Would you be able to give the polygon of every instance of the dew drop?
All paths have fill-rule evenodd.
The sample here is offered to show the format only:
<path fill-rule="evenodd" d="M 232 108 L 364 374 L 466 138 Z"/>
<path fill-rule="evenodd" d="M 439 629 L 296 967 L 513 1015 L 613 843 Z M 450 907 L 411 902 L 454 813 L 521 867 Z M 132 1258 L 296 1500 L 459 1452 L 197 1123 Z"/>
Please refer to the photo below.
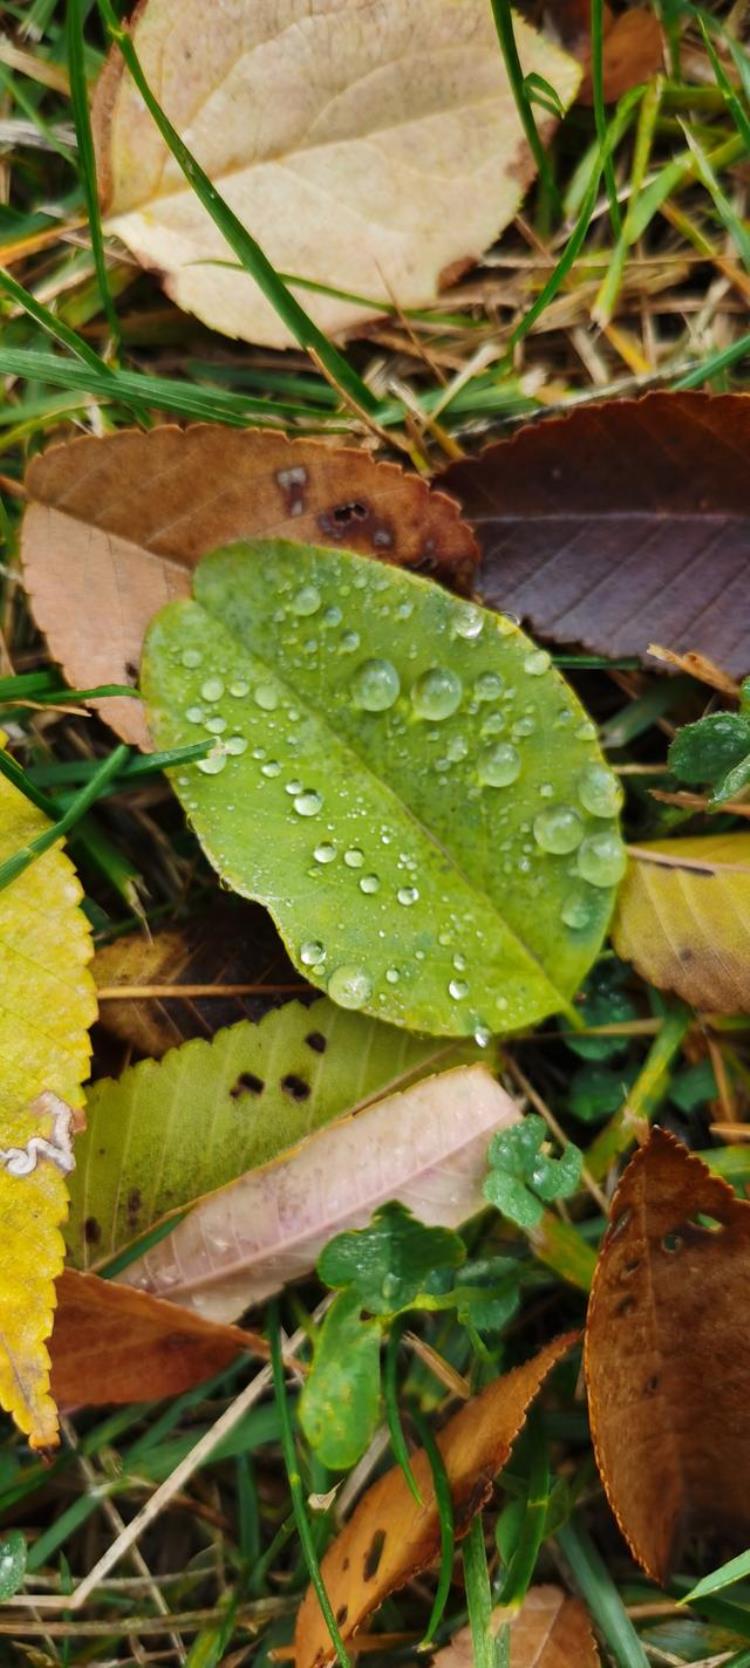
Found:
<path fill-rule="evenodd" d="M 486 1048 L 490 1042 L 492 1033 L 489 1027 L 479 1022 L 474 1029 L 474 1040 L 479 1047 Z"/>
<path fill-rule="evenodd" d="M 533 734 L 536 728 L 536 721 L 529 713 L 519 719 L 513 726 L 511 732 L 514 739 L 520 739 L 525 738 Z"/>
<path fill-rule="evenodd" d="M 464 955 L 460 953 L 456 953 L 453 957 L 453 966 L 456 971 L 461 972 L 465 970 L 466 966 L 466 959 Z"/>
<path fill-rule="evenodd" d="M 328 627 L 333 627 L 340 624 L 343 616 L 340 608 L 336 605 L 332 605 L 325 610 L 323 617 L 323 624 Z"/>
<path fill-rule="evenodd" d="M 303 943 L 300 948 L 300 960 L 304 966 L 316 966 L 325 960 L 325 949 L 323 944 L 319 941 L 310 940 Z"/>
<path fill-rule="evenodd" d="M 344 853 L 344 862 L 348 867 L 356 869 L 362 867 L 364 860 L 364 855 L 361 849 L 356 847 L 347 849 Z"/>
<path fill-rule="evenodd" d="M 385 975 L 386 981 L 390 984 L 395 984 L 399 982 L 400 975 L 398 969 L 392 967 L 387 969 Z"/>
<path fill-rule="evenodd" d="M 502 787 L 512 784 L 519 776 L 521 769 L 521 757 L 517 749 L 510 743 L 489 744 L 480 750 L 477 763 L 479 778 L 483 784 L 493 787 Z"/>
<path fill-rule="evenodd" d="M 182 665 L 188 669 L 194 669 L 201 665 L 202 660 L 202 656 L 201 652 L 195 649 L 185 649 L 182 654 L 181 659 Z"/>
<path fill-rule="evenodd" d="M 621 785 L 616 776 L 603 765 L 591 763 L 581 773 L 578 783 L 578 794 L 584 808 L 592 815 L 599 818 L 611 818 L 616 816 L 622 805 L 624 796 Z"/>
<path fill-rule="evenodd" d="M 327 988 L 329 996 L 342 1007 L 350 1009 L 357 1009 L 362 1007 L 372 993 L 372 981 L 363 969 L 350 965 L 342 965 L 334 970 L 329 979 Z"/>
<path fill-rule="evenodd" d="M 584 880 L 597 887 L 606 888 L 617 884 L 624 874 L 627 861 L 625 850 L 615 832 L 602 832 L 586 838 L 579 847 L 577 858 L 577 870 Z"/>
<path fill-rule="evenodd" d="M 453 979 L 449 982 L 448 991 L 451 998 L 457 1001 L 463 1000 L 468 994 L 469 987 L 465 980 L 458 979 Z"/>
<path fill-rule="evenodd" d="M 405 620 L 411 617 L 414 607 L 413 603 L 409 601 L 404 601 L 399 603 L 396 609 L 396 617 L 401 620 Z"/>
<path fill-rule="evenodd" d="M 317 815 L 322 807 L 323 801 L 321 796 L 316 790 L 306 790 L 294 798 L 294 810 L 303 817 L 311 817 Z"/>
<path fill-rule="evenodd" d="M 583 823 L 575 810 L 563 805 L 557 805 L 540 812 L 534 820 L 533 827 L 534 838 L 543 851 L 558 855 L 566 854 L 576 849 L 582 842 L 584 831 Z"/>
<path fill-rule="evenodd" d="M 469 604 L 460 610 L 454 622 L 454 632 L 458 637 L 469 640 L 474 640 L 481 634 L 484 624 L 484 616 L 482 610 L 475 605 Z"/>
<path fill-rule="evenodd" d="M 303 784 L 295 778 L 285 785 L 285 791 L 292 797 L 302 793 L 303 789 Z"/>
<path fill-rule="evenodd" d="M 575 735 L 577 739 L 586 740 L 593 739 L 596 735 L 596 727 L 591 720 L 586 719 L 576 728 Z"/>
<path fill-rule="evenodd" d="M 537 649 L 526 657 L 523 663 L 523 668 L 527 675 L 536 677 L 542 675 L 548 671 L 551 665 L 551 656 L 546 650 Z"/>
<path fill-rule="evenodd" d="M 498 672 L 487 671 L 480 674 L 475 681 L 473 691 L 475 698 L 481 702 L 493 702 L 500 698 L 504 687 L 504 679 Z"/>
<path fill-rule="evenodd" d="M 400 692 L 400 679 L 395 667 L 389 660 L 372 658 L 362 662 L 354 673 L 351 686 L 353 700 L 358 707 L 369 712 L 379 712 L 390 708 L 396 701 Z"/>
<path fill-rule="evenodd" d="M 239 756 L 247 750 L 248 743 L 246 738 L 238 734 L 234 734 L 227 739 L 225 743 L 225 748 L 227 753 L 233 756 Z"/>
<path fill-rule="evenodd" d="M 349 653 L 355 652 L 360 647 L 360 638 L 359 633 L 353 630 L 347 630 L 342 635 L 340 648 L 342 652 Z"/>
<path fill-rule="evenodd" d="M 282 768 L 280 762 L 276 760 L 270 760 L 261 766 L 261 772 L 265 777 L 270 778 L 277 777 L 280 773 Z"/>
<path fill-rule="evenodd" d="M 369 895 L 375 894 L 380 888 L 380 878 L 375 874 L 368 874 L 360 879 L 359 885 L 362 892 Z"/>
<path fill-rule="evenodd" d="M 232 681 L 229 686 L 229 693 L 232 697 L 239 698 L 245 697 L 249 692 L 250 685 L 247 680 L 240 678 Z"/>
<path fill-rule="evenodd" d="M 199 706 L 192 706 L 187 709 L 185 716 L 188 722 L 196 724 L 202 722 L 204 718 L 204 709 Z"/>
<path fill-rule="evenodd" d="M 253 692 L 255 702 L 263 711 L 274 711 L 279 705 L 279 692 L 273 684 L 263 683 L 256 686 Z"/>
<path fill-rule="evenodd" d="M 320 608 L 322 599 L 319 591 L 316 586 L 310 584 L 302 587 L 296 594 L 291 603 L 293 611 L 299 616 L 306 617 L 315 614 Z"/>
<path fill-rule="evenodd" d="M 419 898 L 419 892 L 417 888 L 413 886 L 404 886 L 399 889 L 397 893 L 397 899 L 400 904 L 407 907 L 412 906 Z"/>
<path fill-rule="evenodd" d="M 564 901 L 561 912 L 561 918 L 564 924 L 573 929 L 581 930 L 590 924 L 592 914 L 591 901 L 581 893 L 573 893 Z"/>
<path fill-rule="evenodd" d="M 221 734 L 227 727 L 227 722 L 222 716 L 209 717 L 205 723 L 205 727 L 211 734 Z"/>
<path fill-rule="evenodd" d="M 205 680 L 201 687 L 200 693 L 202 698 L 207 701 L 213 703 L 221 699 L 224 692 L 224 685 L 222 680 L 217 677 L 212 677 Z"/>
<path fill-rule="evenodd" d="M 226 762 L 226 754 L 222 747 L 222 750 L 213 751 L 205 758 L 197 761 L 197 767 L 203 773 L 209 775 L 214 775 L 219 773 L 225 768 Z"/>
<path fill-rule="evenodd" d="M 506 716 L 502 711 L 491 712 L 483 722 L 480 728 L 480 736 L 483 739 L 499 734 L 505 729 L 507 721 Z"/>
<path fill-rule="evenodd" d="M 316 861 L 323 864 L 327 864 L 335 860 L 337 853 L 336 847 L 330 842 L 324 841 L 319 844 L 315 849 L 313 854 Z"/>
<path fill-rule="evenodd" d="M 469 751 L 468 742 L 464 736 L 459 735 L 450 738 L 447 744 L 446 751 L 446 756 L 449 762 L 454 763 L 460 762 L 466 758 Z"/>
<path fill-rule="evenodd" d="M 411 698 L 414 709 L 419 717 L 431 721 L 441 721 L 453 715 L 459 706 L 462 695 L 462 683 L 458 675 L 448 668 L 436 666 L 431 668 L 418 678 L 411 690 Z"/>

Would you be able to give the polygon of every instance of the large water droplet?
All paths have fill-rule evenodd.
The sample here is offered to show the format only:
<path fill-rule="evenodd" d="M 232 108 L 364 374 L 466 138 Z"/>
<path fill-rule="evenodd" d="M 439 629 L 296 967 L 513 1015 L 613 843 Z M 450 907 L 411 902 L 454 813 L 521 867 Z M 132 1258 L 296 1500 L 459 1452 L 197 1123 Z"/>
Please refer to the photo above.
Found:
<path fill-rule="evenodd" d="M 217 715 L 213 717 L 208 718 L 205 723 L 205 727 L 211 734 L 221 734 L 227 727 L 227 721 L 222 717 Z"/>
<path fill-rule="evenodd" d="M 247 750 L 248 742 L 246 738 L 239 734 L 235 734 L 226 739 L 225 748 L 227 753 L 234 756 L 239 756 Z"/>
<path fill-rule="evenodd" d="M 451 998 L 457 1001 L 462 1000 L 467 996 L 469 987 L 465 980 L 458 979 L 453 979 L 449 982 L 448 991 Z"/>
<path fill-rule="evenodd" d="M 270 760 L 261 766 L 261 773 L 266 777 L 271 778 L 279 775 L 282 767 L 279 761 L 275 760 Z"/>
<path fill-rule="evenodd" d="M 477 767 L 480 780 L 487 786 L 500 787 L 512 784 L 519 776 L 521 769 L 521 757 L 517 749 L 510 743 L 494 743 L 481 748 L 478 756 Z"/>
<path fill-rule="evenodd" d="M 327 864 L 335 860 L 337 853 L 336 847 L 331 842 L 325 841 L 319 844 L 315 849 L 313 854 L 316 861 L 323 864 Z"/>
<path fill-rule="evenodd" d="M 254 688 L 253 697 L 257 705 L 264 711 L 274 711 L 279 706 L 279 691 L 273 684 L 261 683 Z"/>
<path fill-rule="evenodd" d="M 359 633 L 354 630 L 347 630 L 342 634 L 340 647 L 342 652 L 349 653 L 354 652 L 359 648 L 360 642 L 360 638 Z"/>
<path fill-rule="evenodd" d="M 226 753 L 223 749 L 210 752 L 206 758 L 197 761 L 197 767 L 203 773 L 209 775 L 214 775 L 219 773 L 225 768 L 226 762 Z"/>
<path fill-rule="evenodd" d="M 577 858 L 578 871 L 584 880 L 597 887 L 606 888 L 617 884 L 624 874 L 627 861 L 625 850 L 615 832 L 602 832 L 586 838 L 579 847 Z"/>
<path fill-rule="evenodd" d="M 475 698 L 481 702 L 493 702 L 500 698 L 504 687 L 504 680 L 500 673 L 492 671 L 485 671 L 479 675 L 475 681 L 473 691 Z"/>
<path fill-rule="evenodd" d="M 342 1007 L 350 1009 L 357 1009 L 362 1007 L 372 993 L 372 981 L 363 969 L 350 965 L 343 965 L 334 970 L 329 979 L 327 988 L 329 996 Z"/>
<path fill-rule="evenodd" d="M 511 733 L 514 739 L 523 739 L 533 734 L 536 728 L 536 722 L 534 718 L 531 714 L 527 714 L 519 719 L 513 726 Z"/>
<path fill-rule="evenodd" d="M 395 667 L 389 660 L 373 658 L 365 661 L 358 667 L 352 679 L 351 687 L 353 700 L 357 706 L 368 712 L 378 712 L 390 708 L 396 701 L 400 692 L 400 679 Z"/>
<path fill-rule="evenodd" d="M 413 905 L 419 898 L 419 892 L 417 888 L 413 886 L 404 886 L 399 889 L 397 893 L 397 901 L 404 906 L 409 907 Z"/>
<path fill-rule="evenodd" d="M 229 693 L 232 697 L 239 698 L 245 697 L 249 692 L 250 686 L 248 681 L 243 678 L 237 678 L 230 683 L 229 688 Z"/>
<path fill-rule="evenodd" d="M 342 617 L 342 610 L 336 605 L 332 605 L 325 610 L 323 617 L 323 624 L 328 627 L 333 627 L 341 623 Z"/>
<path fill-rule="evenodd" d="M 185 716 L 188 722 L 196 724 L 202 722 L 204 718 L 204 709 L 199 706 L 192 706 L 187 709 Z"/>
<path fill-rule="evenodd" d="M 566 854 L 576 849 L 583 839 L 584 829 L 582 822 L 575 810 L 563 805 L 557 805 L 540 812 L 535 819 L 533 825 L 534 838 L 539 846 L 546 852 L 559 855 Z"/>
<path fill-rule="evenodd" d="M 368 874 L 360 879 L 359 885 L 362 892 L 369 895 L 375 894 L 380 889 L 380 878 L 375 874 Z"/>
<path fill-rule="evenodd" d="M 481 634 L 484 624 L 484 616 L 482 610 L 474 604 L 468 604 L 460 608 L 454 622 L 454 631 L 457 636 L 469 640 L 474 640 Z"/>
<path fill-rule="evenodd" d="M 356 869 L 362 867 L 364 860 L 364 854 L 360 848 L 355 847 L 347 849 L 344 853 L 344 862 L 348 867 Z"/>
<path fill-rule="evenodd" d="M 551 656 L 546 650 L 538 649 L 526 656 L 523 665 L 524 670 L 528 676 L 540 676 L 547 672 L 551 665 Z"/>
<path fill-rule="evenodd" d="M 602 764 L 590 763 L 581 773 L 578 783 L 578 793 L 582 804 L 589 813 L 598 818 L 611 818 L 616 816 L 622 805 L 624 796 L 621 785 L 616 776 Z"/>
<path fill-rule="evenodd" d="M 299 616 L 305 617 L 315 614 L 321 606 L 321 595 L 316 586 L 309 584 L 302 587 L 296 594 L 291 605 L 294 612 Z"/>
<path fill-rule="evenodd" d="M 573 929 L 581 930 L 590 924 L 592 913 L 591 899 L 587 897 L 582 893 L 572 893 L 564 901 L 561 912 L 561 918 L 564 924 Z"/>
<path fill-rule="evenodd" d="M 414 709 L 419 717 L 432 721 L 441 721 L 453 715 L 460 704 L 462 693 L 462 683 L 458 675 L 448 668 L 436 666 L 431 668 L 418 678 L 411 690 L 411 698 Z"/>
<path fill-rule="evenodd" d="M 400 975 L 398 969 L 391 967 L 386 970 L 385 976 L 386 980 L 389 984 L 395 984 L 399 982 Z"/>
<path fill-rule="evenodd" d="M 214 703 L 220 699 L 224 693 L 224 684 L 221 678 L 216 677 L 212 677 L 205 680 L 201 687 L 200 693 L 202 698 L 208 702 Z"/>
<path fill-rule="evenodd" d="M 323 801 L 321 796 L 316 790 L 308 790 L 296 795 L 293 802 L 295 811 L 303 817 L 311 817 L 317 815 L 322 807 Z"/>
<path fill-rule="evenodd" d="M 320 941 L 310 940 L 302 944 L 300 948 L 300 960 L 304 966 L 316 966 L 325 960 L 325 950 L 324 946 Z"/>

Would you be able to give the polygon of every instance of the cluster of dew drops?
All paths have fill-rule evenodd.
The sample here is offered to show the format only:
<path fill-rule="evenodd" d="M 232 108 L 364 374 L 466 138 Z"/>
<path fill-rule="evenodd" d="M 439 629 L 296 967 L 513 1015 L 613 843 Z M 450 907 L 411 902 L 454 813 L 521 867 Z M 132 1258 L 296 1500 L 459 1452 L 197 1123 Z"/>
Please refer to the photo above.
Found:
<path fill-rule="evenodd" d="M 576 875 L 591 887 L 608 889 L 621 878 L 625 859 L 621 840 L 611 827 L 587 836 L 578 808 L 558 803 L 542 808 L 531 824 L 535 844 L 542 853 L 574 857 Z M 200 687 L 201 702 L 186 709 L 187 721 L 203 727 L 216 741 L 208 756 L 196 762 L 198 770 L 209 776 L 220 774 L 229 758 L 245 753 L 249 741 L 219 713 L 210 711 L 226 694 L 241 701 L 250 696 L 262 711 L 273 713 L 280 703 L 279 686 L 268 680 L 251 685 L 245 677 L 236 677 L 227 685 L 219 675 L 209 675 Z M 481 733 L 485 739 L 476 756 L 476 773 L 482 788 L 501 789 L 512 786 L 522 773 L 522 754 L 513 742 L 533 732 L 534 720 L 522 717 L 513 728 L 514 741 L 495 739 L 504 722 L 499 715 L 484 722 Z M 437 726 L 457 713 L 465 694 L 462 678 L 450 667 L 434 665 L 416 677 L 408 696 L 415 717 Z M 402 680 L 392 660 L 372 656 L 355 665 L 350 684 L 351 702 L 365 714 L 389 713 L 402 694 Z M 591 816 L 611 822 L 621 808 L 622 792 L 616 777 L 604 765 L 591 761 L 578 773 L 577 792 L 581 808 Z M 362 968 L 346 965 L 335 968 L 327 978 L 327 992 L 339 1005 L 351 1009 L 362 1008 L 372 996 L 372 980 Z M 295 811 L 302 818 L 315 818 L 323 808 L 323 796 L 294 777 L 284 784 Z M 491 670 L 479 673 L 472 687 L 473 701 L 485 709 L 506 694 L 502 674 Z M 469 603 L 461 605 L 452 626 L 457 637 L 477 640 L 484 627 L 485 611 Z M 561 919 L 568 928 L 581 930 L 590 924 L 591 910 L 588 899 L 579 889 L 562 904 Z M 291 607 L 300 620 L 322 610 L 322 598 L 316 585 L 306 584 L 296 592 Z M 315 939 L 299 946 L 300 962 L 311 971 L 324 978 L 325 946 Z M 548 651 L 533 647 L 523 661 L 524 674 L 535 679 L 545 674 L 552 664 Z M 280 776 L 283 765 L 259 747 L 252 751 L 265 778 Z M 314 863 L 325 866 L 338 859 L 338 849 L 331 840 L 323 839 L 313 848 Z M 447 746 L 445 764 L 462 760 L 469 751 L 464 738 L 454 736 Z M 419 888 L 410 882 L 397 888 L 396 901 L 406 909 L 419 901 Z M 366 865 L 363 851 L 354 845 L 343 851 L 344 866 L 356 872 Z M 469 993 L 468 983 L 457 975 L 448 982 L 450 1000 L 462 1003 Z M 367 896 L 380 891 L 380 877 L 369 872 L 359 876 L 359 889 Z M 197 670 L 203 661 L 199 649 L 186 648 L 179 657 L 186 670 Z M 340 652 L 354 654 L 361 644 L 358 633 L 345 630 L 340 639 Z M 335 605 L 324 610 L 321 623 L 330 628 L 342 624 L 342 611 Z M 480 1043 L 489 1041 L 491 1030 L 477 1021 L 475 1036 Z M 397 985 L 400 970 L 390 966 L 384 975 L 388 984 Z M 455 974 L 460 976 L 467 963 L 458 952 L 453 959 Z M 594 737 L 594 727 L 586 720 L 579 733 L 582 739 Z M 413 606 L 404 604 L 397 611 L 405 619 Z M 539 792 L 550 796 L 555 790 L 546 783 Z M 290 707 L 288 717 L 294 722 L 300 714 Z"/>

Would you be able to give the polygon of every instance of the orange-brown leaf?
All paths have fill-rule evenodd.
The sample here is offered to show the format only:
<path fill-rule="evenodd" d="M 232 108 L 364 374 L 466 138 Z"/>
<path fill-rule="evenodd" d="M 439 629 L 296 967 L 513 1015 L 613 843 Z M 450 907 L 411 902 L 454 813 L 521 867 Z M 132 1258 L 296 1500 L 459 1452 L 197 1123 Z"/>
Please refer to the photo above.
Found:
<path fill-rule="evenodd" d="M 394 1466 L 369 1489 L 322 1561 L 323 1578 L 344 1639 L 353 1635 L 365 1619 L 391 1593 L 435 1561 L 440 1547 L 439 1519 L 429 1464 L 423 1449 L 412 1456 L 412 1467 L 423 1500 L 420 1506 L 414 1501 L 400 1466 Z M 447 1422 L 437 1440 L 451 1485 L 457 1535 L 465 1534 L 475 1513 L 482 1507 L 523 1423 L 527 1408 L 556 1362 L 568 1351 L 577 1335 L 568 1332 L 546 1345 L 535 1358 L 496 1380 L 468 1402 Z M 331 1643 L 313 1588 L 309 1588 L 299 1610 L 295 1637 L 296 1668 L 320 1668 L 334 1658 Z"/>
<path fill-rule="evenodd" d="M 147 1293 L 88 1274 L 65 1269 L 57 1283 L 57 1308 L 51 1345 L 53 1393 L 58 1403 L 66 1407 L 126 1403 L 178 1395 L 230 1364 L 242 1351 L 266 1355 L 264 1340 L 237 1327 L 216 1324 Z"/>
<path fill-rule="evenodd" d="M 744 1539 L 750 1529 L 750 1337 L 743 1321 L 750 1278 L 750 1207 L 672 1136 L 658 1127 L 627 1167 L 613 1202 L 611 1224 L 602 1246 L 592 1290 L 586 1329 L 586 1365 L 592 1434 L 598 1464 L 610 1504 L 635 1557 L 655 1580 L 664 1582 L 687 1530 L 708 1525 Z"/>
<path fill-rule="evenodd" d="M 510 1627 L 510 1668 L 599 1668 L 600 1659 L 587 1610 L 580 1599 L 568 1595 L 559 1587 L 544 1584 L 530 1588 L 518 1610 L 506 1610 L 497 1606 L 493 1614 L 494 1631 L 507 1622 Z M 466 1625 L 434 1658 L 433 1668 L 474 1668 L 471 1628 Z"/>
<path fill-rule="evenodd" d="M 469 589 L 478 555 L 473 534 L 459 519 L 455 501 L 391 463 L 376 463 L 366 452 L 264 432 L 241 431 L 202 423 L 185 430 L 165 426 L 146 433 L 125 429 L 104 439 L 86 437 L 53 448 L 33 461 L 26 476 L 30 500 L 23 526 L 22 555 L 35 618 L 72 685 L 82 687 L 136 680 L 145 629 L 152 615 L 173 597 L 190 595 L 190 572 L 205 552 L 240 538 L 276 536 L 350 548 L 436 575 L 464 590 Z M 116 696 L 99 703 L 102 714 L 125 740 L 147 746 L 147 729 L 139 702 Z"/>

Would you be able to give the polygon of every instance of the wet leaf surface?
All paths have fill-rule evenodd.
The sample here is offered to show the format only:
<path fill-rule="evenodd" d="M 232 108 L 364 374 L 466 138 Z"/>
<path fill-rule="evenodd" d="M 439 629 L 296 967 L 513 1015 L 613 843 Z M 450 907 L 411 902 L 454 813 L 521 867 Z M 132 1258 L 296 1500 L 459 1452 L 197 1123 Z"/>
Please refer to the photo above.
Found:
<path fill-rule="evenodd" d="M 637 401 L 619 401 L 583 408 L 564 418 L 544 420 L 488 447 L 479 457 L 451 465 L 441 478 L 475 526 L 484 552 L 478 587 L 487 603 L 520 616 L 539 634 L 560 643 L 579 643 L 610 658 L 637 655 L 647 661 L 648 644 L 658 641 L 673 650 L 698 650 L 727 671 L 741 676 L 747 671 L 750 634 L 750 589 L 747 582 L 750 529 L 750 486 L 741 462 L 750 444 L 750 410 L 744 396 L 656 393 Z"/>
<path fill-rule="evenodd" d="M 477 557 L 476 541 L 449 497 L 391 463 L 375 463 L 363 449 L 329 447 L 320 442 L 203 424 L 182 430 L 166 425 L 149 433 L 124 429 L 104 439 L 87 437 L 50 448 L 31 463 L 26 477 L 30 501 L 23 523 L 22 558 L 35 617 L 72 686 L 86 688 L 112 682 L 135 683 L 145 629 L 151 616 L 173 597 L 190 594 L 190 571 L 206 552 L 238 538 L 274 536 L 338 544 L 438 575 L 463 590 L 470 588 Z M 98 703 L 100 712 L 125 740 L 148 745 L 143 711 L 137 701 L 114 697 Z"/>
<path fill-rule="evenodd" d="M 618 954 L 633 963 L 642 976 L 658 987 L 676 992 L 695 1007 L 727 1014 L 750 1011 L 750 834 L 729 833 L 651 842 L 636 849 L 621 889 L 612 929 L 613 941 Z"/>
<path fill-rule="evenodd" d="M 750 1524 L 746 1479 L 750 1460 L 750 1347 L 743 1321 L 750 1264 L 750 1206 L 669 1133 L 657 1128 L 629 1164 L 613 1200 L 611 1221 L 597 1264 L 586 1327 L 586 1368 L 592 1436 L 598 1464 L 611 1507 L 635 1557 L 655 1580 L 663 1584 L 689 1531 L 724 1533 L 744 1546 Z"/>
<path fill-rule="evenodd" d="M 440 1547 L 439 1521 L 430 1467 L 423 1449 L 410 1457 L 422 1504 L 417 1505 L 401 1468 L 395 1465 L 371 1486 L 322 1560 L 322 1575 L 343 1637 L 348 1640 L 385 1598 L 435 1561 Z M 571 1332 L 548 1343 L 534 1359 L 493 1381 L 484 1391 L 469 1400 L 436 1437 L 451 1486 L 457 1535 L 463 1534 L 490 1494 L 494 1479 L 503 1466 L 524 1420 L 527 1408 L 555 1364 L 567 1353 L 576 1337 Z M 320 1668 L 333 1659 L 333 1648 L 314 1592 L 309 1588 L 298 1613 L 295 1639 L 297 1668 Z"/>
<path fill-rule="evenodd" d="M 296 966 L 336 1002 L 413 1029 L 485 1038 L 560 1010 L 577 987 L 599 948 L 625 861 L 616 822 L 622 790 L 603 762 L 591 722 L 544 652 L 509 622 L 408 573 L 343 551 L 261 542 L 213 553 L 195 572 L 195 602 L 172 604 L 149 627 L 142 682 L 159 747 L 181 746 L 203 735 L 215 738 L 210 755 L 171 777 L 204 849 L 225 882 L 268 905 Z"/>

